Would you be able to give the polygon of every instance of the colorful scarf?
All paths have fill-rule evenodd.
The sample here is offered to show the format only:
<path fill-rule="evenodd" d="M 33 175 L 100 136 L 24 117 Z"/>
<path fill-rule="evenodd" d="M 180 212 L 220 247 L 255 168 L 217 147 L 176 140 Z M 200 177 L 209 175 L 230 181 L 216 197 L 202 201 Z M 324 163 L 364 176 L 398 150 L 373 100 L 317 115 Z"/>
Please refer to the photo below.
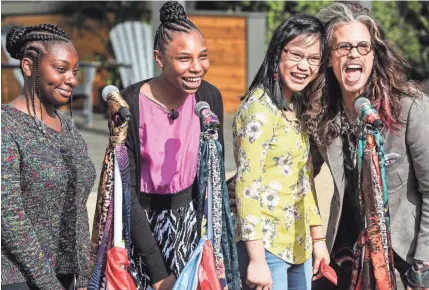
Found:
<path fill-rule="evenodd" d="M 212 231 L 213 240 L 212 238 L 215 266 L 217 275 L 220 281 L 222 289 L 240 290 L 237 250 L 235 246 L 233 221 L 231 216 L 229 196 L 225 178 L 225 172 L 222 154 L 222 147 L 218 140 L 218 132 L 209 128 L 205 128 L 201 134 L 200 141 L 198 169 L 198 176 L 199 198 L 198 210 L 199 218 L 202 222 L 201 229 L 201 237 L 207 235 L 207 225 L 210 221 L 213 226 Z M 207 202 L 207 192 L 212 191 L 212 204 Z M 209 184 L 212 188 L 207 188 Z"/>
<path fill-rule="evenodd" d="M 125 243 L 125 247 L 130 258 L 131 241 L 130 230 L 131 189 L 131 187 L 127 148 L 124 146 L 128 127 L 127 123 L 120 125 L 115 117 L 120 107 L 129 107 L 121 98 L 115 99 L 110 98 L 108 102 L 109 114 L 109 126 L 110 132 L 109 143 L 106 149 L 99 185 L 95 212 L 93 226 L 91 242 L 90 265 L 92 270 L 92 274 L 88 289 L 105 289 L 107 254 L 113 245 L 113 208 L 114 186 L 115 182 L 121 182 L 122 186 L 123 196 L 122 208 L 123 236 Z M 121 176 L 121 180 L 114 180 L 114 173 L 115 157 L 119 167 Z"/>
<path fill-rule="evenodd" d="M 387 290 L 396 289 L 396 282 L 393 263 L 393 252 L 391 242 L 387 184 L 386 180 L 383 141 L 382 137 L 379 131 L 370 125 L 363 125 L 361 136 L 358 141 L 357 152 L 357 158 L 359 174 L 358 188 L 360 209 L 364 227 L 359 236 L 354 251 L 355 258 L 352 273 L 351 290 Z"/>

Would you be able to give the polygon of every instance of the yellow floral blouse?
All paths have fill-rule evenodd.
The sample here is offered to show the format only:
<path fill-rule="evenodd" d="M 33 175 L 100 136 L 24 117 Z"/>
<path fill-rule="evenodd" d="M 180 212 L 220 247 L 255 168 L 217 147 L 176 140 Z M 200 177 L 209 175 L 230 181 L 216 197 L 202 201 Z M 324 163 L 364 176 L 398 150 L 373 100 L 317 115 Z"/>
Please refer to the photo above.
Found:
<path fill-rule="evenodd" d="M 288 120 L 285 116 L 275 105 L 262 89 L 256 89 L 241 105 L 235 117 L 233 126 L 234 148 L 235 160 L 237 164 L 236 191 L 237 204 L 236 239 L 245 241 L 262 239 L 266 249 L 284 261 L 295 264 L 300 264 L 309 259 L 312 253 L 312 243 L 310 232 L 310 225 L 323 225 L 318 209 L 312 177 L 312 166 L 309 160 L 309 142 L 307 134 L 302 130 L 296 116 Z"/>

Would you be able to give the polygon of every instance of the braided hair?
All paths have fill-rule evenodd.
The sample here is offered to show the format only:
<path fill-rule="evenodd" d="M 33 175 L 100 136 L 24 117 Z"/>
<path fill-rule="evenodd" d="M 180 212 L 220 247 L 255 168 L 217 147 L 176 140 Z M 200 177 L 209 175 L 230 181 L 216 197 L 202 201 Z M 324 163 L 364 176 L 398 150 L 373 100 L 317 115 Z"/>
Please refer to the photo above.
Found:
<path fill-rule="evenodd" d="M 154 50 L 157 50 L 161 52 L 165 51 L 166 45 L 172 40 L 172 36 L 171 36 L 173 32 L 182 32 L 189 33 L 190 30 L 195 30 L 201 33 L 197 27 L 188 19 L 184 8 L 181 4 L 176 1 L 168 1 L 161 7 L 160 12 L 160 19 L 161 23 L 157 29 L 154 40 Z"/>
<path fill-rule="evenodd" d="M 248 95 L 258 88 L 262 88 L 281 111 L 288 107 L 283 97 L 280 77 L 279 66 L 281 55 L 284 48 L 290 41 L 299 36 L 306 36 L 319 35 L 323 41 L 324 36 L 324 30 L 323 25 L 320 20 L 313 16 L 306 14 L 298 14 L 283 21 L 276 29 L 269 44 L 265 58 L 249 88 Z M 311 98 L 322 93 L 323 83 L 323 77 L 321 73 L 300 93 L 295 93 L 296 96 L 293 101 L 297 117 L 300 119 L 305 111 L 306 103 L 311 102 Z M 322 56 L 324 56 L 324 48 L 321 40 L 321 48 Z M 304 126 L 306 122 L 301 122 Z M 322 64 L 326 61 L 322 60 Z"/>
<path fill-rule="evenodd" d="M 42 24 L 34 26 L 25 26 L 27 27 L 14 26 L 8 31 L 6 38 L 6 49 L 12 58 L 20 60 L 20 64 L 21 72 L 23 73 L 21 62 L 22 63 L 23 58 L 28 58 L 33 61 L 32 78 L 32 90 L 31 95 L 32 105 L 35 123 L 43 133 L 45 133 L 43 121 L 43 117 L 41 114 L 41 121 L 36 117 L 35 100 L 35 96 L 36 94 L 40 101 L 40 107 L 42 106 L 40 88 L 40 82 L 39 78 L 40 72 L 39 68 L 40 62 L 44 55 L 48 54 L 52 48 L 52 44 L 60 42 L 71 43 L 70 38 L 64 30 L 52 24 Z M 72 116 L 71 106 L 72 102 L 72 97 L 70 97 L 69 103 L 71 118 Z"/>

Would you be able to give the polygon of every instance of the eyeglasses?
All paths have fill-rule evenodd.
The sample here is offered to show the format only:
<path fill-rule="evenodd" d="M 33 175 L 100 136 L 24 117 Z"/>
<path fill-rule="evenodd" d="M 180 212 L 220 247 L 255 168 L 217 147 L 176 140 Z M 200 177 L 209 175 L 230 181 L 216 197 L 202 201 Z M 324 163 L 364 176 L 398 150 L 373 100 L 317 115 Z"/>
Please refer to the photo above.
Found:
<path fill-rule="evenodd" d="M 356 48 L 360 55 L 364 56 L 370 53 L 372 49 L 372 45 L 365 41 L 361 41 L 355 46 L 354 46 L 350 43 L 346 42 L 340 43 L 338 44 L 337 48 L 332 48 L 332 50 L 337 50 L 340 55 L 343 56 L 347 56 L 351 52 L 353 48 Z"/>
<path fill-rule="evenodd" d="M 301 52 L 297 51 L 293 51 L 286 49 L 284 49 L 285 52 L 288 59 L 293 61 L 295 62 L 299 62 L 303 60 L 301 59 L 306 59 L 310 65 L 315 66 L 320 66 L 321 62 L 321 58 L 322 57 L 318 56 L 305 57 Z"/>

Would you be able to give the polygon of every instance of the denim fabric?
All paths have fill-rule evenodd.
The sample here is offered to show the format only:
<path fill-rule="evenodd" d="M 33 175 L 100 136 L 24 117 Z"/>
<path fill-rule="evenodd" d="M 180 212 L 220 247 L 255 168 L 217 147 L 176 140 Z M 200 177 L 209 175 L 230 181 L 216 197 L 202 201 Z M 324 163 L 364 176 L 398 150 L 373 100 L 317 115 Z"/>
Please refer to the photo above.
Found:
<path fill-rule="evenodd" d="M 269 251 L 265 250 L 266 261 L 271 271 L 273 282 L 273 286 L 272 290 L 311 290 L 312 268 L 312 257 L 302 264 L 291 264 L 270 253 Z M 237 246 L 239 261 L 239 267 L 243 290 L 251 290 L 246 283 L 247 271 L 249 260 L 246 248 L 244 242 L 238 242 Z"/>

